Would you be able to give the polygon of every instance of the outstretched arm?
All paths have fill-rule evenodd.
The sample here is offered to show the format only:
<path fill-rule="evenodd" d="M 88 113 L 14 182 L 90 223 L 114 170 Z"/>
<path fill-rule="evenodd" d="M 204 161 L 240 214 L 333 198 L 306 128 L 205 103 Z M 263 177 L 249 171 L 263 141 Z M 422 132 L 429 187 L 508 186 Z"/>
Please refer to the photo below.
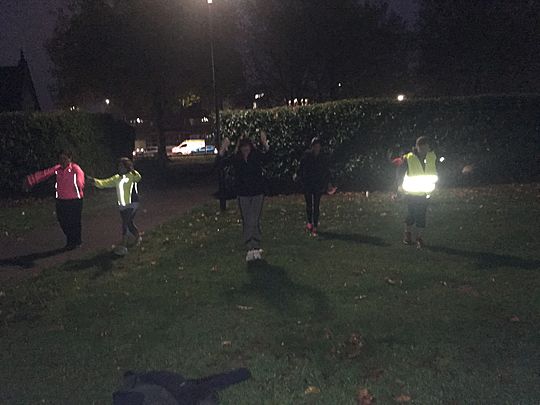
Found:
<path fill-rule="evenodd" d="M 46 180 L 55 174 L 56 171 L 62 167 L 60 165 L 56 165 L 52 167 L 29 175 L 28 175 L 25 180 L 25 184 L 29 187 L 28 188 L 32 187 L 37 184 Z"/>
<path fill-rule="evenodd" d="M 118 174 L 106 179 L 94 179 L 94 183 L 96 187 L 101 189 L 106 188 L 111 188 L 116 187 L 116 185 L 119 181 L 120 180 L 120 176 Z"/>

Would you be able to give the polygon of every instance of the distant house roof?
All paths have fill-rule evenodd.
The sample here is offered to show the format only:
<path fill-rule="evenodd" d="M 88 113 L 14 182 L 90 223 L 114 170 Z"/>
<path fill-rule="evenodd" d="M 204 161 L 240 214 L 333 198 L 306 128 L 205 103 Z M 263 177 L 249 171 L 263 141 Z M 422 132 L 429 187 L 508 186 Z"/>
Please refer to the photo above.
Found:
<path fill-rule="evenodd" d="M 12 66 L 0 67 L 0 112 L 15 111 L 39 111 L 40 107 L 31 75 L 27 62 L 21 50 L 21 57 L 17 66 Z"/>

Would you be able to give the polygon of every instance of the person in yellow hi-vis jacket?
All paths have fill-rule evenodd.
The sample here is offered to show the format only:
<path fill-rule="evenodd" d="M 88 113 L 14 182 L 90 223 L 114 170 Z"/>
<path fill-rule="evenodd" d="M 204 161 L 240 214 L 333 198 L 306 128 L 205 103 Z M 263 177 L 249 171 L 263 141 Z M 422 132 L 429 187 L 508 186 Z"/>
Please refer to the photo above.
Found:
<path fill-rule="evenodd" d="M 118 174 L 106 179 L 97 179 L 89 177 L 89 180 L 94 182 L 96 188 L 116 188 L 119 209 L 122 221 L 122 232 L 124 247 L 127 248 L 129 234 L 133 235 L 138 245 L 141 241 L 141 237 L 138 229 L 134 222 L 135 215 L 139 206 L 139 197 L 137 183 L 141 180 L 141 176 L 134 168 L 133 162 L 128 158 L 120 158 L 118 168 Z"/>
<path fill-rule="evenodd" d="M 437 168 L 436 166 L 437 158 L 434 152 L 432 151 L 427 137 L 421 137 L 417 139 L 416 144 L 412 151 L 398 158 L 392 160 L 393 164 L 397 167 L 397 188 L 399 193 L 403 193 L 407 202 L 408 212 L 405 222 L 405 233 L 403 242 L 408 245 L 416 244 L 419 249 L 424 246 L 424 242 L 422 233 L 426 226 L 426 217 L 429 198 L 434 191 L 438 180 Z"/>

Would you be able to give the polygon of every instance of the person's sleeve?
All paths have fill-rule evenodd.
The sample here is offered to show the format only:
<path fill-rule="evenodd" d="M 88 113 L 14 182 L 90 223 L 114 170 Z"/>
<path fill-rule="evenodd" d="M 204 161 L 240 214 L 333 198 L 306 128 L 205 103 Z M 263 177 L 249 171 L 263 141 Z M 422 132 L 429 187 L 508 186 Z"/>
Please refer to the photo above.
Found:
<path fill-rule="evenodd" d="M 266 164 L 270 162 L 272 158 L 272 153 L 270 148 L 268 149 L 264 149 L 264 148 L 261 150 L 257 150 L 257 153 L 259 157 L 259 160 L 264 164 Z"/>
<path fill-rule="evenodd" d="M 49 178 L 54 175 L 57 170 L 61 168 L 61 166 L 60 165 L 56 165 L 52 167 L 41 171 L 36 172 L 26 177 L 26 180 L 29 186 L 33 186 L 48 179 Z"/>
<path fill-rule="evenodd" d="M 301 157 L 298 169 L 296 174 L 299 179 L 303 181 L 304 177 L 305 165 L 305 157 L 306 159 L 305 152 Z"/>
<path fill-rule="evenodd" d="M 74 170 L 76 174 L 76 178 L 77 186 L 79 190 L 84 190 L 85 184 L 85 175 L 83 170 L 78 165 L 74 165 Z"/>
<path fill-rule="evenodd" d="M 231 163 L 232 159 L 232 155 L 228 155 L 226 154 L 223 156 L 222 156 L 218 154 L 215 161 L 215 167 L 218 169 L 222 169 L 229 165 Z"/>
<path fill-rule="evenodd" d="M 327 186 L 331 184 L 332 178 L 330 161 L 330 157 L 328 156 L 324 156 L 324 162 L 323 160 L 324 166 L 324 184 L 328 185 Z"/>
<path fill-rule="evenodd" d="M 408 167 L 407 161 L 405 157 L 399 157 L 401 158 L 397 158 L 392 161 L 395 166 L 396 166 L 395 187 L 396 190 L 399 190 L 404 178 L 407 171 Z"/>
<path fill-rule="evenodd" d="M 133 176 L 133 181 L 136 183 L 140 182 L 142 178 L 141 174 L 138 171 L 134 170 L 131 172 Z"/>
<path fill-rule="evenodd" d="M 118 174 L 106 179 L 95 179 L 95 184 L 97 188 L 102 188 L 100 189 L 107 188 L 111 188 L 115 187 L 121 177 Z"/>

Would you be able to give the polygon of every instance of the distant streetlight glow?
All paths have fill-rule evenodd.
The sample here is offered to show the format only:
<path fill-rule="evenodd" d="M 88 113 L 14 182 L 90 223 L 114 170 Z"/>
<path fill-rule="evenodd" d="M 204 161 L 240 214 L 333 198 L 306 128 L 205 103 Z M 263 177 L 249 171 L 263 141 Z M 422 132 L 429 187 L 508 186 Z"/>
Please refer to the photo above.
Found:
<path fill-rule="evenodd" d="M 400 102 L 404 101 L 406 97 L 404 96 L 406 95 L 400 94 L 397 96 L 397 100 Z"/>
<path fill-rule="evenodd" d="M 212 4 L 213 2 L 213 0 L 207 0 L 208 2 L 208 4 Z"/>
<path fill-rule="evenodd" d="M 108 106 L 110 103 L 110 99 L 106 98 L 108 99 L 105 99 L 105 102 Z"/>
<path fill-rule="evenodd" d="M 441 162 L 441 163 L 445 161 L 445 157 L 440 157 L 439 161 Z"/>

